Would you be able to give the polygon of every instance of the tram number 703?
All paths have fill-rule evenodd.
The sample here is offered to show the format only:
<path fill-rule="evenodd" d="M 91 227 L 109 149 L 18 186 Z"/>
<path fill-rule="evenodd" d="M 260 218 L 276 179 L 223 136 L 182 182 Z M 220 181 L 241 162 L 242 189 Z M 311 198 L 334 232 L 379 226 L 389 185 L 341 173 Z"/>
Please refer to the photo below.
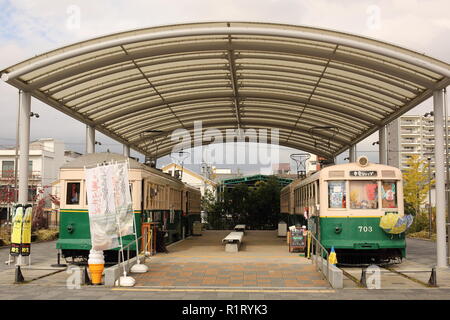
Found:
<path fill-rule="evenodd" d="M 371 232 L 373 231 L 372 226 L 358 226 L 359 232 Z"/>

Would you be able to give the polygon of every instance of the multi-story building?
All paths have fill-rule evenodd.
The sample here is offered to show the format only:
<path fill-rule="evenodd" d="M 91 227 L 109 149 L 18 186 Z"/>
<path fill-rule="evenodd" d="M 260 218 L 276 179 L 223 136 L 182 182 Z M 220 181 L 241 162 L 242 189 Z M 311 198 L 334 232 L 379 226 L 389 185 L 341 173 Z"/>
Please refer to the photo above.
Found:
<path fill-rule="evenodd" d="M 184 182 L 196 188 L 200 189 L 202 196 L 205 194 L 205 190 L 209 190 L 210 192 L 215 193 L 216 187 L 216 183 L 213 181 L 193 171 L 174 163 L 171 163 L 161 168 L 162 171 L 171 175 L 172 176 L 179 178 Z"/>
<path fill-rule="evenodd" d="M 417 115 L 404 115 L 387 125 L 387 158 L 388 164 L 399 168 L 402 170 L 408 168 L 407 161 L 414 155 L 418 155 L 421 159 L 426 160 L 430 157 L 431 169 L 433 173 L 435 164 L 434 157 L 435 144 L 434 129 L 434 118 Z M 435 190 L 433 185 L 431 192 L 431 205 L 435 206 Z M 445 139 L 442 147 L 445 152 Z M 450 132 L 450 120 L 447 124 Z"/>
<path fill-rule="evenodd" d="M 407 168 L 407 162 L 413 155 L 417 155 L 423 159 L 431 158 L 431 167 L 434 168 L 434 151 L 435 147 L 434 136 L 434 121 L 433 117 L 428 117 L 417 115 L 404 115 L 387 125 L 387 151 L 388 156 L 387 158 L 388 164 L 403 169 Z M 450 130 L 450 122 L 448 122 L 449 128 Z M 445 149 L 445 145 L 441 146 L 446 150 Z"/>
<path fill-rule="evenodd" d="M 76 156 L 69 152 L 65 152 L 63 142 L 50 138 L 45 138 L 31 142 L 29 152 L 29 170 L 28 203 L 34 203 L 38 194 L 44 198 L 52 192 L 52 186 L 56 180 L 58 180 L 59 169 L 63 164 Z M 10 148 L 8 149 L 0 149 L 0 164 L 1 168 L 0 187 L 0 220 L 6 220 L 9 218 L 11 209 L 14 202 L 15 196 L 15 168 L 16 148 Z M 49 199 L 44 206 L 51 210 L 51 203 Z"/>

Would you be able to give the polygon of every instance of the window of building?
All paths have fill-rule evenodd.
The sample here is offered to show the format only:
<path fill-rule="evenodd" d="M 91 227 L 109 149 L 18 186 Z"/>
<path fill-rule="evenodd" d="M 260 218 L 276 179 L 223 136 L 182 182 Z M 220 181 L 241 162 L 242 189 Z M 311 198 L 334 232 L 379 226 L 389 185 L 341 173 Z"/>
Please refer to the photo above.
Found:
<path fill-rule="evenodd" d="M 329 208 L 346 208 L 346 198 L 345 181 L 329 181 L 328 184 L 328 202 Z"/>
<path fill-rule="evenodd" d="M 28 189 L 28 201 L 34 201 L 36 197 L 37 191 L 35 186 L 29 186 Z"/>
<path fill-rule="evenodd" d="M 382 194 L 382 207 L 385 208 L 396 208 L 398 207 L 397 202 L 396 182 L 394 181 L 383 181 L 381 185 L 382 185 L 382 190 L 381 188 Z"/>
<path fill-rule="evenodd" d="M 2 177 L 14 177 L 14 161 L 9 161 L 4 160 L 3 162 L 2 160 Z"/>
<path fill-rule="evenodd" d="M 66 199 L 66 204 L 79 204 L 80 198 L 79 200 L 80 194 L 80 183 L 78 182 L 69 182 L 68 184 L 67 182 Z"/>
<path fill-rule="evenodd" d="M 350 209 L 378 209 L 378 185 L 377 181 L 350 181 Z"/>

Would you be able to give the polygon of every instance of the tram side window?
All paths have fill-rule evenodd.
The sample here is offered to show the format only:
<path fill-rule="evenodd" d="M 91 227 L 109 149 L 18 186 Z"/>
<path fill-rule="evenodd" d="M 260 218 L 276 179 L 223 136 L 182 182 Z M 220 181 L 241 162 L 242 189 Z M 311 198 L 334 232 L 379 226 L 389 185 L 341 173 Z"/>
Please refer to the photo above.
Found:
<path fill-rule="evenodd" d="M 80 183 L 78 182 L 74 183 L 70 182 L 68 184 L 67 182 L 66 199 L 66 204 L 79 204 L 80 190 Z"/>
<path fill-rule="evenodd" d="M 345 181 L 329 181 L 328 184 L 328 204 L 329 208 L 346 208 L 346 198 Z"/>
<path fill-rule="evenodd" d="M 377 181 L 350 181 L 350 209 L 378 209 L 378 185 Z"/>
<path fill-rule="evenodd" d="M 397 193 L 396 182 L 394 181 L 383 181 L 381 185 L 382 185 L 381 195 L 382 197 L 382 208 L 396 208 L 398 207 L 397 200 Z"/>
<path fill-rule="evenodd" d="M 317 204 L 320 204 L 320 186 L 318 181 L 316 185 L 317 195 Z"/>

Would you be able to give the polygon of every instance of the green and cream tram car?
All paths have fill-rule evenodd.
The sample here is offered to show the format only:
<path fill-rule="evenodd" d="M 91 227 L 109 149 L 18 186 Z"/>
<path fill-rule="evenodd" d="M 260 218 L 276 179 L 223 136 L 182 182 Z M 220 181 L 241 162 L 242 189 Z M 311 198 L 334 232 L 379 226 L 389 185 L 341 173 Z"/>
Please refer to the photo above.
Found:
<path fill-rule="evenodd" d="M 308 228 L 328 251 L 334 246 L 339 262 L 343 264 L 357 264 L 384 263 L 401 260 L 405 255 L 406 245 L 404 233 L 398 234 L 388 234 L 379 226 L 381 217 L 388 213 L 396 213 L 403 216 L 403 201 L 402 174 L 398 168 L 385 165 L 370 163 L 366 157 L 360 157 L 357 162 L 326 167 L 302 180 L 297 180 L 282 189 L 280 202 L 281 212 L 287 214 L 289 226 L 307 221 Z"/>
<path fill-rule="evenodd" d="M 194 221 L 200 221 L 200 209 L 201 195 L 199 189 L 193 188 L 168 174 L 119 154 L 109 153 L 93 153 L 79 157 L 61 167 L 59 183 L 60 189 L 60 204 L 59 237 L 56 247 L 61 250 L 63 257 L 82 258 L 87 258 L 91 245 L 87 198 L 84 172 L 84 168 L 112 161 L 117 162 L 123 162 L 129 159 L 129 169 L 128 173 L 134 214 L 139 238 L 142 222 L 155 222 L 159 224 L 159 229 L 167 232 L 166 243 L 171 243 L 192 234 L 192 225 Z M 117 249 L 105 251 L 105 259 L 110 260 L 117 259 Z M 125 246 L 131 242 L 130 249 L 135 251 L 134 236 L 124 236 L 123 241 Z"/>

